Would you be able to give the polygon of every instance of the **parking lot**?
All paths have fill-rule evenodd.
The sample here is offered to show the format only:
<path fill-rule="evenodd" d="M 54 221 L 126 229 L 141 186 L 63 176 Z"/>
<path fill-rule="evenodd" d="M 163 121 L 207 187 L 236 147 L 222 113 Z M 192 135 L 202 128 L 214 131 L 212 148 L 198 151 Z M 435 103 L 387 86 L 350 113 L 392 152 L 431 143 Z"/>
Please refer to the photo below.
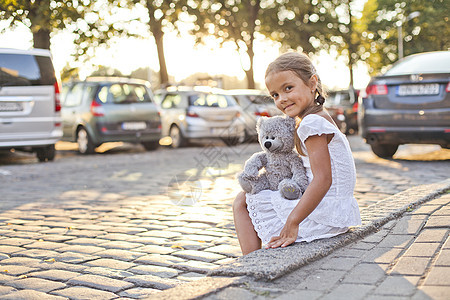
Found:
<path fill-rule="evenodd" d="M 206 272 L 240 255 L 232 221 L 231 202 L 240 189 L 234 177 L 249 156 L 260 149 L 257 143 L 227 147 L 218 142 L 177 149 L 161 148 L 153 152 L 146 152 L 143 147 L 126 144 L 106 144 L 93 155 L 81 156 L 76 153 L 76 145 L 60 142 L 55 161 L 47 163 L 38 163 L 34 155 L 18 153 L 0 153 L 0 183 L 2 192 L 0 212 L 0 283 L 4 286 L 0 291 L 7 294 L 19 290 L 30 290 L 38 296 L 47 295 L 72 297 L 78 293 L 105 298 L 122 297 L 136 298 L 206 276 Z M 376 157 L 358 136 L 349 136 L 357 168 L 357 183 L 355 195 L 361 208 L 366 207 L 388 196 L 417 185 L 441 181 L 448 178 L 450 163 L 450 151 L 434 146 L 403 145 L 392 161 Z"/>

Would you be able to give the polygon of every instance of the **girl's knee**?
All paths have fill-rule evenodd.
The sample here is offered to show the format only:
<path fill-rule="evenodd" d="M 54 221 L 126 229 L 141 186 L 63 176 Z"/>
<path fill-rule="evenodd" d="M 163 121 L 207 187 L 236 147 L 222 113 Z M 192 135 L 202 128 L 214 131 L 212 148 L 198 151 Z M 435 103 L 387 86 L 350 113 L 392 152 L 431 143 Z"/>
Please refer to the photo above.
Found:
<path fill-rule="evenodd" d="M 246 206 L 246 201 L 245 192 L 241 191 L 236 197 L 233 203 L 233 209 L 234 211 L 239 210 L 246 209 L 247 205 Z"/>

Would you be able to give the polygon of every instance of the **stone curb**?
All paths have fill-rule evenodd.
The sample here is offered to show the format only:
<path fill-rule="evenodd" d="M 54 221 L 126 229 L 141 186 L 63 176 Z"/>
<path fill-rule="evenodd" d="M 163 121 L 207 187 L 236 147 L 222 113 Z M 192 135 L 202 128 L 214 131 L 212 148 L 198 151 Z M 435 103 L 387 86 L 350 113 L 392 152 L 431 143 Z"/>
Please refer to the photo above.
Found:
<path fill-rule="evenodd" d="M 197 299 L 216 292 L 226 287 L 239 284 L 251 277 L 257 280 L 271 281 L 305 265 L 328 255 L 333 251 L 372 233 L 391 220 L 398 218 L 411 209 L 435 198 L 450 188 L 450 178 L 437 183 L 417 186 L 384 199 L 366 208 L 361 211 L 362 225 L 351 229 L 346 233 L 332 238 L 314 241 L 309 243 L 299 243 L 285 248 L 269 249 L 262 249 L 236 259 L 232 262 L 210 271 L 208 277 L 191 283 L 184 284 L 151 296 L 152 299 Z"/>

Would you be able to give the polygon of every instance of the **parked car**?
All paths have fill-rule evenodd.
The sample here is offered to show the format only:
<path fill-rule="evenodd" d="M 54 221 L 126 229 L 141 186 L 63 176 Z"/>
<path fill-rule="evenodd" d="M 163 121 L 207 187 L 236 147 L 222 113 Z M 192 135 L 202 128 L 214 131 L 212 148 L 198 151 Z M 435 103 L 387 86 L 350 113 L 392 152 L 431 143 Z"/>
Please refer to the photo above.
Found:
<path fill-rule="evenodd" d="M 362 136 L 371 147 L 376 156 L 387 158 L 392 157 L 400 144 L 416 143 L 421 144 L 437 144 L 445 148 L 450 148 L 450 51 L 437 51 L 417 54 L 406 57 L 395 64 L 383 75 L 372 78 L 363 95 L 361 95 L 358 115 Z"/>
<path fill-rule="evenodd" d="M 140 143 L 148 150 L 153 150 L 158 147 L 161 136 L 161 121 L 159 109 L 152 99 L 152 93 L 147 82 L 135 79 L 99 77 L 101 78 L 89 78 L 84 81 L 75 81 L 65 84 L 63 88 L 62 114 L 63 130 L 63 140 L 78 143 L 80 153 L 87 154 L 95 152 L 95 148 L 106 142 L 120 142 Z"/>
<path fill-rule="evenodd" d="M 357 91 L 350 89 L 345 89 L 341 90 L 333 91 L 329 92 L 325 104 L 326 109 L 329 111 L 333 118 L 340 128 L 343 133 L 348 134 L 355 134 L 358 130 L 357 112 L 358 108 L 358 95 Z"/>
<path fill-rule="evenodd" d="M 223 90 L 206 87 L 169 87 L 168 89 L 155 92 L 157 100 L 160 104 L 162 120 L 162 132 L 163 136 L 170 136 L 171 140 L 171 147 L 176 148 L 184 146 L 190 141 L 205 139 L 221 139 L 230 145 L 235 145 L 243 141 L 245 136 L 245 126 L 242 117 L 242 111 L 234 99 Z"/>
<path fill-rule="evenodd" d="M 263 92 L 258 90 L 248 89 L 238 89 L 234 90 L 227 90 L 228 94 L 233 96 L 242 109 L 243 113 L 242 114 L 243 118 L 245 121 L 245 134 L 246 140 L 257 140 L 256 123 L 261 116 L 265 116 L 269 117 L 277 115 L 281 115 L 282 113 L 276 106 L 272 98 L 267 94 Z"/>
<path fill-rule="evenodd" d="M 49 51 L 41 49 L 23 50 L 0 48 L 0 149 L 14 149 L 35 152 L 40 162 L 53 160 L 55 156 L 55 143 L 62 137 L 60 107 L 60 89 L 54 69 Z"/>

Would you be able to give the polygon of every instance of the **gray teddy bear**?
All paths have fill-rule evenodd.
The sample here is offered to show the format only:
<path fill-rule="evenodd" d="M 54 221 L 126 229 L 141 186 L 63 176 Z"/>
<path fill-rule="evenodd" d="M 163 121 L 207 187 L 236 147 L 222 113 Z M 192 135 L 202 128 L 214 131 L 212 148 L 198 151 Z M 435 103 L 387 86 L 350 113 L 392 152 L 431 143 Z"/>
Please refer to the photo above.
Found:
<path fill-rule="evenodd" d="M 295 119 L 285 116 L 276 116 L 272 117 L 259 117 L 256 127 L 258 135 L 258 139 L 263 151 L 253 154 L 245 163 L 243 172 L 238 175 L 238 180 L 244 191 L 250 194 L 254 194 L 267 189 L 274 191 L 278 189 L 283 197 L 290 200 L 300 198 L 304 192 L 308 184 L 306 172 L 301 159 L 298 153 L 294 151 Z"/>

